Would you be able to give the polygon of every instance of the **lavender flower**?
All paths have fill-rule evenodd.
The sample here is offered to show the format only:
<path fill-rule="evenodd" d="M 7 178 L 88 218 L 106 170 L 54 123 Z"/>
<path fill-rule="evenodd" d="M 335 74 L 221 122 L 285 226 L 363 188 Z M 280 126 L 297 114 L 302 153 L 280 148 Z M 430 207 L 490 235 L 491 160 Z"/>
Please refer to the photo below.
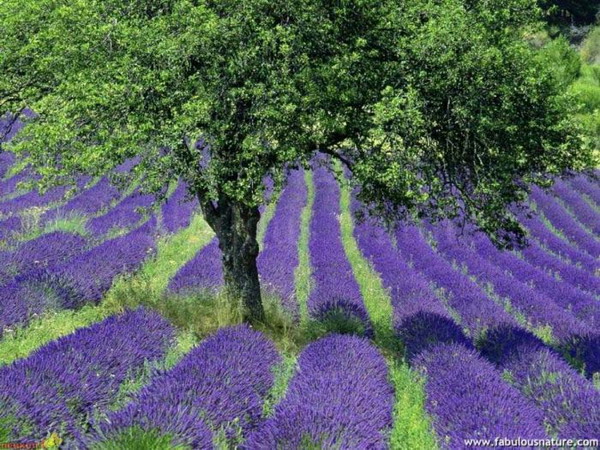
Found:
<path fill-rule="evenodd" d="M 433 419 L 433 426 L 439 438 L 440 446 L 447 449 L 463 448 L 465 439 L 493 439 L 499 437 L 534 439 L 547 438 L 543 423 L 543 416 L 539 409 L 516 389 L 506 383 L 492 365 L 478 356 L 476 352 L 457 343 L 439 345 L 420 354 L 413 362 L 413 366 L 426 377 L 426 409 Z"/>
<path fill-rule="evenodd" d="M 124 199 L 116 206 L 104 215 L 90 220 L 86 226 L 89 231 L 95 235 L 101 236 L 116 228 L 128 228 L 137 224 L 142 220 L 143 216 L 138 210 L 138 208 L 147 208 L 151 206 L 155 200 L 153 195 L 142 195 L 136 191 Z"/>
<path fill-rule="evenodd" d="M 9 258 L 4 258 L 0 257 L 0 261 L 7 259 L 6 264 L 1 264 L 0 269 L 0 285 L 5 282 L 13 276 L 33 269 L 46 267 L 59 264 L 67 260 L 84 251 L 87 243 L 86 239 L 76 234 L 64 232 L 52 232 L 41 236 L 35 239 L 25 242 L 14 251 L 10 253 Z"/>
<path fill-rule="evenodd" d="M 88 328 L 79 329 L 75 333 L 58 339 L 42 347 L 25 359 L 18 360 L 9 366 L 0 368 L 0 422 L 7 421 L 11 424 L 11 439 L 19 442 L 37 440 L 51 431 L 58 431 L 64 439 L 79 438 L 86 428 L 90 417 L 108 409 L 115 398 L 123 381 L 143 368 L 145 364 L 163 357 L 174 336 L 174 332 L 170 325 L 157 314 L 139 309 L 119 316 L 113 316 Z"/>
<path fill-rule="evenodd" d="M 394 312 L 394 324 L 397 336 L 404 346 L 407 358 L 411 359 L 425 349 L 440 342 L 458 342 L 469 345 L 459 326 L 455 323 L 446 309 L 431 289 L 425 277 L 406 263 L 400 254 L 395 250 L 390 236 L 382 227 L 377 225 L 371 220 L 365 220 L 355 225 L 354 232 L 359 248 L 363 254 L 372 264 L 374 268 L 379 274 L 385 287 L 389 291 Z M 355 212 L 360 206 L 355 199 L 351 207 Z"/>
<path fill-rule="evenodd" d="M 307 200 L 307 190 L 302 171 L 294 170 L 289 174 L 286 187 L 280 196 L 275 213 L 266 230 L 263 249 L 258 258 L 257 263 L 260 277 L 264 287 L 272 291 L 280 297 L 285 308 L 295 316 L 298 316 L 298 305 L 295 298 L 294 272 L 298 264 L 298 241 L 300 233 L 300 223 L 302 210 Z"/>
<path fill-rule="evenodd" d="M 451 264 L 433 250 L 424 239 L 418 229 L 413 226 L 407 226 L 399 229 L 396 234 L 398 248 L 402 255 L 413 262 L 415 269 L 419 270 L 446 292 L 448 305 L 461 316 L 463 326 L 467 328 L 473 338 L 486 329 L 503 324 L 511 324 L 516 325 L 516 320 L 501 307 L 488 298 L 484 291 L 465 275 L 456 270 Z"/>
<path fill-rule="evenodd" d="M 163 404 L 152 404 L 151 401 L 142 409 L 133 404 L 127 407 L 118 415 L 112 417 L 110 426 L 95 433 L 93 437 L 84 439 L 80 446 L 93 449 L 95 444 L 117 439 L 122 434 L 130 430 L 136 433 L 140 430 L 145 431 L 157 431 L 162 436 L 167 435 L 171 436 L 170 447 L 184 446 L 196 449 L 213 449 L 213 434 L 203 420 L 196 414 L 190 413 L 190 408 L 177 405 Z"/>
<path fill-rule="evenodd" d="M 600 235 L 600 214 L 577 193 L 565 182 L 561 180 L 556 180 L 553 189 L 554 194 L 562 200 L 570 211 L 572 212 L 578 221 L 589 229 L 596 235 Z"/>
<path fill-rule="evenodd" d="M 600 207 L 600 185 L 598 185 L 597 181 L 589 177 L 584 174 L 581 174 L 571 179 L 572 186 L 580 192 L 588 196 L 592 201 L 595 205 Z"/>
<path fill-rule="evenodd" d="M 27 323 L 34 314 L 39 314 L 50 309 L 72 309 L 77 308 L 88 302 L 97 302 L 111 286 L 116 276 L 135 271 L 154 250 L 154 242 L 151 237 L 141 231 L 135 231 L 124 236 L 107 241 L 62 263 L 42 268 L 36 268 L 18 275 L 0 291 L 0 331 L 7 327 Z"/>
<path fill-rule="evenodd" d="M 2 197 L 14 193 L 19 183 L 26 181 L 31 178 L 31 174 L 28 169 L 23 169 L 23 170 L 7 179 L 3 180 L 0 180 L 0 197 Z M 0 205 L 4 204 L 3 201 Z"/>
<path fill-rule="evenodd" d="M 388 448 L 387 436 L 391 428 L 394 397 L 393 390 L 387 379 L 387 368 L 384 359 L 376 348 L 365 339 L 348 335 L 331 335 L 308 345 L 301 354 L 298 361 L 298 371 L 291 381 L 284 399 L 276 408 L 273 417 L 265 421 L 246 441 L 244 449 L 272 449 L 276 448 L 295 449 L 317 446 L 321 448 Z"/>
<path fill-rule="evenodd" d="M 58 187 L 52 188 L 45 193 L 41 194 L 35 190 L 9 200 L 0 203 L 0 214 L 9 215 L 18 213 L 28 208 L 45 206 L 59 201 L 63 199 L 67 189 L 64 185 Z"/>
<path fill-rule="evenodd" d="M 513 308 L 520 313 L 535 327 L 551 326 L 554 335 L 560 340 L 566 340 L 569 336 L 591 331 L 589 327 L 574 318 L 572 314 L 557 306 L 553 301 L 537 291 L 529 285 L 519 281 L 493 264 L 487 259 L 469 247 L 465 241 L 457 239 L 457 231 L 450 223 L 446 223 L 442 226 L 434 228 L 434 234 L 437 239 L 438 251 L 451 261 L 466 265 L 470 274 L 475 276 L 481 282 L 489 283 L 497 294 L 509 300 Z"/>
<path fill-rule="evenodd" d="M 500 328 L 487 333 L 482 352 L 501 369 L 508 373 L 511 384 L 517 388 L 527 397 L 534 402 L 544 414 L 546 425 L 561 438 L 587 438 L 600 435 L 600 392 L 596 390 L 591 382 L 583 378 L 563 361 L 558 354 L 547 348 L 538 340 L 528 333 L 512 328 Z"/>
<path fill-rule="evenodd" d="M 144 232 L 137 230 L 123 236 L 106 241 L 88 251 L 77 256 L 66 263 L 46 270 L 42 279 L 46 279 L 48 283 L 62 298 L 62 308 L 75 308 L 87 302 L 94 302 L 100 300 L 102 296 L 110 287 L 115 277 L 121 274 L 133 272 L 142 264 L 144 260 L 154 252 L 155 246 L 153 239 Z"/>
<path fill-rule="evenodd" d="M 575 245 L 570 243 L 553 233 L 542 221 L 538 216 L 528 217 L 524 214 L 518 214 L 517 216 L 521 224 L 528 228 L 534 238 L 553 252 L 564 258 L 574 263 L 580 264 L 583 269 L 593 274 L 600 270 L 600 262 L 586 252 L 580 249 Z"/>
<path fill-rule="evenodd" d="M 218 245 L 218 239 L 214 238 L 211 242 L 200 250 L 193 258 L 180 268 L 173 278 L 169 282 L 168 289 L 170 292 L 178 294 L 186 294 L 203 289 L 215 293 L 220 289 L 224 282 L 221 260 L 221 252 Z"/>
<path fill-rule="evenodd" d="M 16 159 L 15 155 L 10 152 L 0 150 L 0 179 L 3 178 L 12 165 L 15 163 Z M 0 134 L 2 134 L 2 131 L 0 131 Z"/>
<path fill-rule="evenodd" d="M 59 308 L 59 300 L 51 291 L 36 283 L 32 283 L 17 281 L 12 281 L 0 288 L 0 338 L 7 328 L 25 324 L 35 315 L 41 314 L 44 311 L 53 308 Z"/>
<path fill-rule="evenodd" d="M 162 222 L 166 230 L 170 233 L 174 233 L 180 229 L 189 226 L 193 212 L 198 208 L 198 202 L 196 198 L 192 200 L 186 198 L 187 190 L 186 183 L 180 182 L 173 194 L 162 207 Z"/>
<path fill-rule="evenodd" d="M 315 196 L 313 213 L 310 225 L 309 251 L 314 287 L 308 300 L 309 313 L 316 319 L 326 319 L 332 312 L 339 312 L 353 320 L 358 320 L 364 327 L 366 333 L 371 334 L 372 330 L 369 318 L 363 303 L 359 287 L 354 277 L 350 264 L 347 259 L 341 239 L 341 232 L 338 217 L 340 209 L 340 196 L 339 187 L 335 179 L 325 167 L 319 167 L 314 170 Z"/>
<path fill-rule="evenodd" d="M 583 268 L 577 267 L 570 263 L 544 250 L 536 242 L 532 242 L 520 251 L 521 253 L 528 262 L 548 272 L 559 274 L 563 281 L 568 283 L 574 287 L 590 293 L 594 295 L 600 294 L 600 278 L 591 273 Z"/>
<path fill-rule="evenodd" d="M 531 197 L 555 227 L 561 231 L 567 238 L 581 249 L 597 259 L 600 255 L 600 243 L 596 237 L 581 227 L 579 223 L 565 211 L 565 209 L 553 198 L 535 186 L 532 189 Z"/>
<path fill-rule="evenodd" d="M 513 253 L 498 250 L 484 234 L 478 234 L 472 239 L 478 253 L 503 270 L 509 272 L 514 278 L 531 285 L 551 299 L 560 307 L 574 315 L 576 318 L 594 328 L 600 324 L 600 305 L 596 299 L 589 294 L 574 287 L 567 283 L 559 281 L 545 272 L 523 260 Z"/>
<path fill-rule="evenodd" d="M 187 355 L 172 369 L 154 378 L 152 382 L 141 390 L 134 402 L 97 424 L 98 432 L 97 440 L 107 439 L 132 426 L 157 429 L 170 432 L 178 442 L 189 442 L 200 429 L 202 441 L 207 442 L 206 425 L 214 432 L 222 430 L 232 439 L 237 432 L 245 433 L 254 429 L 261 419 L 263 399 L 273 384 L 274 378 L 272 368 L 280 362 L 280 357 L 273 343 L 260 333 L 244 325 L 219 330 Z M 174 409 L 185 414 L 185 421 L 176 423 L 170 413 Z"/>
<path fill-rule="evenodd" d="M 42 217 L 42 222 L 45 223 L 62 216 L 68 216 L 69 214 L 78 213 L 87 216 L 94 215 L 106 208 L 114 201 L 120 197 L 120 193 L 110 182 L 107 178 L 103 177 L 98 183 L 74 197 L 65 204 L 46 212 Z"/>
<path fill-rule="evenodd" d="M 8 218 L 0 221 L 0 240 L 7 240 L 11 238 L 15 234 L 22 230 L 23 224 L 21 218 L 17 216 L 12 216 Z"/>

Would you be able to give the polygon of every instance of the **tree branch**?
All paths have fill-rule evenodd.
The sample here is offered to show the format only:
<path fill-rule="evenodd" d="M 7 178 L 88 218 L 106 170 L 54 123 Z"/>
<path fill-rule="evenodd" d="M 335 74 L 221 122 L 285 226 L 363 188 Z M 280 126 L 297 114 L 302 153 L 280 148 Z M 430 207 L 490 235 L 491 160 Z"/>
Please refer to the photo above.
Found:
<path fill-rule="evenodd" d="M 347 158 L 337 152 L 334 151 L 329 148 L 319 148 L 319 152 L 320 151 L 335 158 L 345 165 L 351 172 L 353 168 L 353 163 Z"/>

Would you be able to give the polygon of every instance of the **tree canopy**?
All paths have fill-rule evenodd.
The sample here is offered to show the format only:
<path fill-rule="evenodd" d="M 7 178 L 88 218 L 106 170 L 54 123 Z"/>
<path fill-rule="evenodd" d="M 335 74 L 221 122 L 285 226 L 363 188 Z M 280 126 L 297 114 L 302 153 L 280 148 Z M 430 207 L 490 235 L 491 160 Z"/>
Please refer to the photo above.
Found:
<path fill-rule="evenodd" d="M 0 6 L 0 113 L 17 113 L 28 106 L 36 112 L 10 148 L 25 155 L 47 183 L 64 182 L 78 173 L 101 174 L 131 157 L 141 158 L 134 172 L 148 191 L 161 192 L 167 182 L 182 178 L 199 200 L 205 217 L 218 236 L 224 255 L 226 284 L 245 299 L 254 317 L 261 316 L 256 268 L 258 207 L 263 200 L 263 179 L 269 175 L 279 186 L 289 168 L 308 163 L 318 149 L 350 167 L 361 198 L 373 214 L 386 218 L 462 216 L 496 237 L 498 230 L 521 231 L 505 206 L 524 199 L 530 182 L 544 183 L 549 175 L 589 166 L 591 155 L 569 115 L 571 104 L 551 70 L 522 39 L 522 30 L 537 23 L 540 16 L 535 0 L 420 0 L 416 1 L 320 0 L 293 0 L 279 3 L 266 0 L 5 0 Z"/>

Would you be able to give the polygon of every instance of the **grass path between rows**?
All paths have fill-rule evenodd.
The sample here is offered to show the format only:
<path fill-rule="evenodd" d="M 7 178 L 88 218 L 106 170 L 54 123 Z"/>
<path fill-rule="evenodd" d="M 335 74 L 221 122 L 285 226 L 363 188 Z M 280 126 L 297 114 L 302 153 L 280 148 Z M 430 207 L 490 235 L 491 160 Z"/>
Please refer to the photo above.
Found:
<path fill-rule="evenodd" d="M 393 426 L 390 438 L 390 448 L 399 449 L 438 449 L 436 438 L 431 426 L 431 421 L 425 411 L 425 403 L 424 380 L 399 358 L 400 343 L 394 336 L 392 323 L 393 311 L 390 297 L 379 276 L 362 254 L 354 237 L 354 219 L 350 208 L 351 196 L 350 187 L 342 181 L 340 201 L 341 210 L 340 221 L 343 245 L 361 291 L 367 311 L 373 324 L 376 344 L 380 347 L 387 360 L 390 380 L 395 390 L 395 402 L 393 416 Z"/>
<path fill-rule="evenodd" d="M 8 364 L 17 359 L 25 357 L 41 346 L 55 339 L 73 332 L 77 329 L 90 325 L 123 310 L 123 296 L 147 296 L 160 295 L 166 288 L 169 280 L 177 271 L 184 264 L 212 239 L 213 233 L 200 214 L 193 216 L 190 226 L 171 236 L 158 240 L 156 256 L 147 261 L 136 275 L 119 279 L 109 291 L 101 303 L 97 305 L 87 305 L 77 310 L 65 310 L 49 312 L 31 321 L 28 326 L 6 333 L 0 343 L 0 366 Z M 128 298 L 125 304 L 134 304 L 137 298 Z"/>
<path fill-rule="evenodd" d="M 99 321 L 126 308 L 150 302 L 161 297 L 173 275 L 214 237 L 213 232 L 200 215 L 195 215 L 190 226 L 174 235 L 158 240 L 156 257 L 148 260 L 136 274 L 119 278 L 100 304 L 86 306 L 76 311 L 68 310 L 50 312 L 34 320 L 26 327 L 6 334 L 0 342 L 0 366 L 29 355 L 32 351 L 53 340 Z M 397 340 L 393 337 L 392 320 L 393 312 L 389 296 L 378 275 L 362 255 L 353 236 L 354 226 L 350 206 L 350 191 L 348 186 L 342 186 L 340 202 L 341 208 L 340 222 L 343 244 L 357 280 L 376 333 L 376 342 L 387 359 L 390 381 L 395 389 L 394 422 L 390 438 L 391 448 L 406 449 L 422 448 L 435 449 L 437 445 L 425 408 L 425 394 L 421 377 L 410 369 L 399 357 Z M 310 224 L 315 195 L 312 172 L 306 171 L 305 176 L 309 196 L 301 217 L 301 232 L 298 245 L 299 263 L 295 273 L 296 293 L 299 302 L 301 322 L 309 322 L 307 301 L 311 288 L 311 273 L 308 247 Z M 281 349 L 284 360 L 277 369 L 275 384 L 268 394 L 263 407 L 263 416 L 269 417 L 285 394 L 289 381 L 295 372 L 297 354 L 301 347 L 285 349 L 285 345 Z M 180 325 L 177 341 L 161 365 L 163 369 L 171 367 L 198 342 L 198 333 Z M 124 384 L 113 408 L 118 408 L 128 401 L 135 392 L 149 380 L 146 376 L 138 376 Z M 276 202 L 272 202 L 264 212 L 258 239 L 262 241 L 267 225 L 274 213 Z M 186 311 L 186 306 L 197 308 L 197 300 L 191 299 L 188 306 L 183 298 L 180 308 Z M 194 314 L 183 321 L 190 322 Z"/>
<path fill-rule="evenodd" d="M 307 189 L 307 201 L 301 214 L 300 234 L 298 244 L 298 265 L 294 273 L 295 279 L 296 298 L 299 305 L 300 322 L 306 324 L 309 319 L 308 310 L 308 300 L 312 287 L 309 247 L 309 241 L 310 225 L 315 195 L 315 189 L 313 179 L 313 175 L 311 171 L 305 169 L 304 176 Z"/>

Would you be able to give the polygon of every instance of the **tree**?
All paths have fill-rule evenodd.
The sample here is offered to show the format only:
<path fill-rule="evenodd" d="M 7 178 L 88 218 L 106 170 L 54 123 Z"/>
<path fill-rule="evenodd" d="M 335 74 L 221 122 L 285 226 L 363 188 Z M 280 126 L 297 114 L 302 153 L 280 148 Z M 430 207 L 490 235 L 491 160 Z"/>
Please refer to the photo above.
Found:
<path fill-rule="evenodd" d="M 360 190 L 358 195 L 372 213 L 386 218 L 463 216 L 497 238 L 501 230 L 519 233 L 520 229 L 505 207 L 526 197 L 528 182 L 544 182 L 546 175 L 585 165 L 588 157 L 568 116 L 569 104 L 551 73 L 521 39 L 522 29 L 540 19 L 533 0 L 421 0 L 417 1 L 303 0 L 276 2 L 268 0 L 5 0 L 0 7 L 0 112 L 18 112 L 28 105 L 37 113 L 10 148 L 25 155 L 43 177 L 44 186 L 65 181 L 79 173 L 101 174 L 130 157 L 141 158 L 134 175 L 142 175 L 145 190 L 161 192 L 166 182 L 182 178 L 199 199 L 203 215 L 220 240 L 227 291 L 243 300 L 249 320 L 263 320 L 256 260 L 258 249 L 256 231 L 266 175 L 281 186 L 288 168 L 309 162 L 316 148 L 349 167 Z M 200 138 L 206 146 L 193 145 Z"/>

